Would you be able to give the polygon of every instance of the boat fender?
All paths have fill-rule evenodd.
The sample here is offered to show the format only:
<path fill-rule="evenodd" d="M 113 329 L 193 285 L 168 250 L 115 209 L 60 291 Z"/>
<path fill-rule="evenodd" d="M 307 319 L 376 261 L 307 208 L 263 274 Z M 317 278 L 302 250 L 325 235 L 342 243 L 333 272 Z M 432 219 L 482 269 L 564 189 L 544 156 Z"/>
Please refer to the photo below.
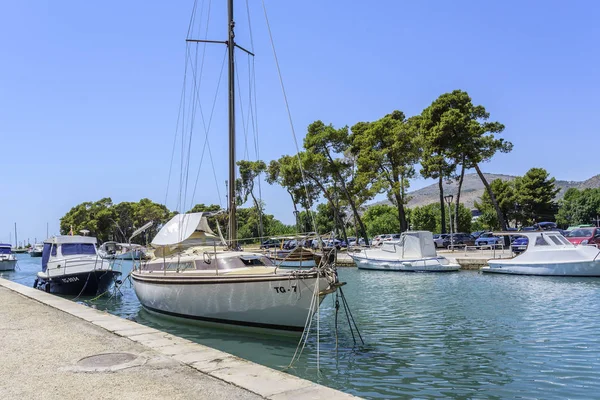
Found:
<path fill-rule="evenodd" d="M 45 291 L 48 293 L 50 293 L 50 284 L 51 283 L 47 282 L 46 283 L 44 286 Z"/>
<path fill-rule="evenodd" d="M 38 279 L 37 277 L 34 281 L 33 286 L 33 288 L 37 288 L 38 284 Z"/>
<path fill-rule="evenodd" d="M 211 264 L 211 257 L 209 253 L 205 251 L 203 254 L 203 261 L 207 264 Z"/>

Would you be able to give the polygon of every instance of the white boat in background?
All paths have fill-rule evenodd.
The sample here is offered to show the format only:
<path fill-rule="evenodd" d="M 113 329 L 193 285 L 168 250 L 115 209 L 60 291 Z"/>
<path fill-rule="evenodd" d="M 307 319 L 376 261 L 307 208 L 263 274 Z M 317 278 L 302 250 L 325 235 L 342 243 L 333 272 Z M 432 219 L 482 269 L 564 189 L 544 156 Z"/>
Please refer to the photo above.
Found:
<path fill-rule="evenodd" d="M 137 244 L 119 243 L 113 241 L 109 241 L 102 244 L 98 249 L 98 253 L 102 258 L 109 259 L 132 260 L 138 260 L 147 258 L 145 248 L 142 246 Z"/>
<path fill-rule="evenodd" d="M 444 257 L 437 255 L 432 233 L 427 231 L 408 231 L 403 233 L 398 241 L 391 241 L 383 242 L 382 246 L 375 249 L 364 249 L 357 253 L 348 253 L 355 262 L 359 269 L 400 271 L 409 272 L 451 272 L 460 270 L 460 265 L 451 262 Z"/>
<path fill-rule="evenodd" d="M 43 249 L 43 243 L 37 243 L 33 245 L 29 251 L 30 256 L 33 257 L 42 257 Z"/>
<path fill-rule="evenodd" d="M 94 295 L 106 291 L 120 276 L 122 272 L 114 270 L 110 262 L 99 257 L 96 248 L 96 238 L 87 236 L 57 236 L 47 239 L 44 243 L 42 259 L 42 271 L 38 272 L 34 286 L 51 293 L 83 295 Z"/>
<path fill-rule="evenodd" d="M 15 270 L 16 265 L 17 261 L 16 256 L 12 252 L 12 248 L 10 244 L 0 244 L 0 271 L 11 271 Z"/>
<path fill-rule="evenodd" d="M 569 242 L 559 231 L 548 231 L 528 232 L 520 231 L 517 235 L 528 237 L 528 243 L 526 251 L 510 259 L 496 259 L 488 261 L 488 266 L 482 267 L 481 271 L 487 273 L 494 273 L 528 275 L 557 276 L 577 276 L 600 277 L 600 250 L 594 246 L 588 246 L 584 245 L 576 246 Z M 511 234 L 515 236 L 515 232 L 499 234 Z"/>

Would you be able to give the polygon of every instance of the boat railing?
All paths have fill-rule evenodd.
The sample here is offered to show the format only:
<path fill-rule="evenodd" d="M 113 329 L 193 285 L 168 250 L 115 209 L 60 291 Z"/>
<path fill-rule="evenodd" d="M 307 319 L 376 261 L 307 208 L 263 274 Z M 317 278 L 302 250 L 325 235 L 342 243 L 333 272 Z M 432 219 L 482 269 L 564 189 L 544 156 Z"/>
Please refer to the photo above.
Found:
<path fill-rule="evenodd" d="M 490 251 L 492 254 L 493 258 L 496 258 L 496 250 L 498 250 L 500 254 L 500 259 L 504 253 L 505 248 L 504 244 L 500 243 L 496 244 L 494 244 L 474 246 L 464 246 L 464 253 L 466 257 L 469 250 L 470 251 L 475 251 L 479 250 L 484 251 Z"/>
<path fill-rule="evenodd" d="M 456 249 L 462 249 L 467 247 L 467 245 L 463 243 L 464 244 L 452 244 L 447 247 L 449 249 L 453 251 Z"/>
<path fill-rule="evenodd" d="M 83 256 L 79 257 L 58 259 L 53 261 L 57 263 L 56 270 L 62 270 L 64 274 L 67 274 L 68 270 L 86 264 L 90 262 L 90 258 Z M 100 256 L 96 256 L 94 263 L 94 270 L 101 269 L 113 269 L 114 265 L 110 261 L 102 259 Z M 107 264 L 107 268 L 104 268 L 105 261 Z"/>

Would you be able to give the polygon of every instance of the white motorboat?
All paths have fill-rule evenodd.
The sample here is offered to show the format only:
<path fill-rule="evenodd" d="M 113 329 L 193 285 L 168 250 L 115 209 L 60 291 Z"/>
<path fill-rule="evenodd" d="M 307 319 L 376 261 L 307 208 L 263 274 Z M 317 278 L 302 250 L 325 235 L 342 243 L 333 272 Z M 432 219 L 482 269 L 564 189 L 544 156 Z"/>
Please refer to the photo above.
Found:
<path fill-rule="evenodd" d="M 110 262 L 99 257 L 96 248 L 96 238 L 92 237 L 74 235 L 76 236 L 58 236 L 52 237 L 44 242 L 42 261 L 42 271 L 38 272 L 34 286 L 49 292 L 63 294 L 69 294 L 94 295 L 106 291 L 120 276 L 122 272 L 114 270 Z"/>
<path fill-rule="evenodd" d="M 15 270 L 16 265 L 17 261 L 16 256 L 12 252 L 12 248 L 10 244 L 0 244 L 0 271 L 11 271 Z"/>
<path fill-rule="evenodd" d="M 526 251 L 510 259 L 496 259 L 488 261 L 488 266 L 482 267 L 481 271 L 487 273 L 496 273 L 526 275 L 561 276 L 577 276 L 600 277 L 600 250 L 594 246 L 588 246 L 584 245 L 576 246 L 569 242 L 559 231 L 540 231 L 538 232 L 518 232 L 518 236 L 526 236 L 528 240 Z M 515 236 L 515 231 L 509 233 Z"/>
<path fill-rule="evenodd" d="M 152 242 L 155 249 L 154 258 L 132 271 L 135 292 L 144 308 L 155 313 L 195 320 L 223 324 L 301 332 L 318 307 L 318 301 L 323 295 L 335 290 L 337 282 L 337 274 L 330 268 L 314 268 L 310 270 L 283 270 L 275 266 L 264 254 L 238 251 L 216 249 L 216 237 L 209 227 L 203 213 L 177 214 L 162 228 Z"/>
<path fill-rule="evenodd" d="M 43 249 L 43 243 L 37 243 L 33 245 L 29 251 L 30 256 L 33 257 L 42 257 Z"/>
<path fill-rule="evenodd" d="M 375 249 L 364 249 L 357 253 L 348 253 L 355 262 L 359 269 L 400 271 L 409 272 L 451 272 L 460 270 L 460 265 L 451 262 L 444 257 L 437 255 L 432 233 L 427 231 L 408 231 L 403 233 L 398 241 L 393 241 L 383 242 L 382 246 Z"/>

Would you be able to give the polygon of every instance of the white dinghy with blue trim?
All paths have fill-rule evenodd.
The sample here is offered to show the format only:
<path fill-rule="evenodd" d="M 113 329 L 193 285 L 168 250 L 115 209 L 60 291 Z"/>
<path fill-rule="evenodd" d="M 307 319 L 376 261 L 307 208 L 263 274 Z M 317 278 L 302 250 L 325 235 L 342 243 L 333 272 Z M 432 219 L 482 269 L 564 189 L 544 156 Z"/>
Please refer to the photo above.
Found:
<path fill-rule="evenodd" d="M 349 253 L 359 269 L 384 270 L 411 272 L 451 272 L 460 270 L 460 265 L 451 262 L 443 256 L 439 256 L 436 251 L 432 233 L 427 231 L 408 231 L 403 233 L 398 241 L 394 241 L 384 242 L 382 246 L 376 249 L 366 249 L 362 250 L 358 253 Z"/>

